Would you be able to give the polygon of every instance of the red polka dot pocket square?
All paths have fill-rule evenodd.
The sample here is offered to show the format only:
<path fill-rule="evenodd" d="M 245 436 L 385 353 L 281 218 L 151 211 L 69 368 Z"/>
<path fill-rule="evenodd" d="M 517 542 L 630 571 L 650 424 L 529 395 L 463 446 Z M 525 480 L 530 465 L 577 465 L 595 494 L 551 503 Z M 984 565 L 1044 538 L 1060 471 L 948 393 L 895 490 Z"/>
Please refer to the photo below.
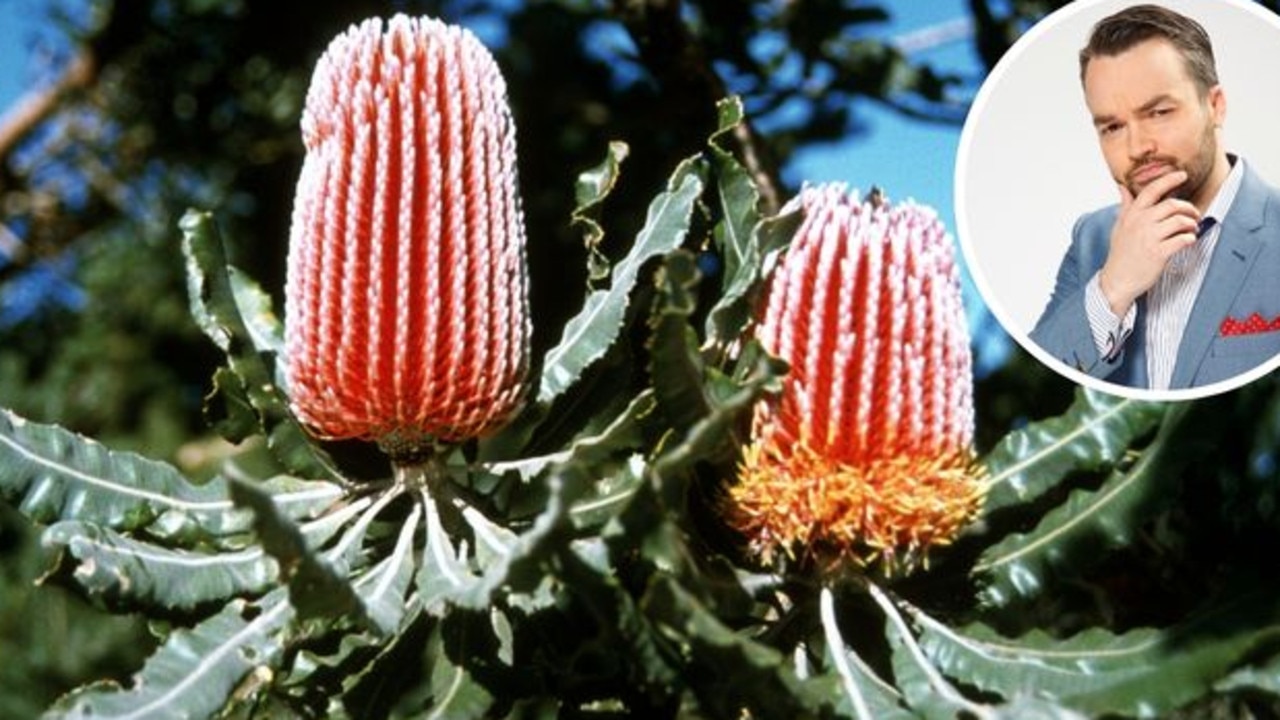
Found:
<path fill-rule="evenodd" d="M 1223 320 L 1220 326 L 1220 335 L 1226 337 L 1258 334 L 1274 332 L 1280 332 L 1280 314 L 1269 320 L 1255 312 L 1246 318 L 1240 319 L 1228 317 Z"/>

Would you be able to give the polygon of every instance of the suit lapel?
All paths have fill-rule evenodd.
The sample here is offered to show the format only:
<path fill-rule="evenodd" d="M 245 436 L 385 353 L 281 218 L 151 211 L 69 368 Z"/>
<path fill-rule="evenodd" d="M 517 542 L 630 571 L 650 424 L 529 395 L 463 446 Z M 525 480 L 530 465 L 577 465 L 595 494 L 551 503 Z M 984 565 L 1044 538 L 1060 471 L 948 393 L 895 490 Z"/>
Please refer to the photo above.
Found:
<path fill-rule="evenodd" d="M 1223 320 L 1228 314 L 1261 248 L 1261 234 L 1257 232 L 1265 220 L 1266 196 L 1260 181 L 1246 165 L 1239 192 L 1223 221 L 1220 235 L 1199 293 L 1191 311 L 1179 349 L 1170 383 L 1171 388 L 1190 387 Z"/>

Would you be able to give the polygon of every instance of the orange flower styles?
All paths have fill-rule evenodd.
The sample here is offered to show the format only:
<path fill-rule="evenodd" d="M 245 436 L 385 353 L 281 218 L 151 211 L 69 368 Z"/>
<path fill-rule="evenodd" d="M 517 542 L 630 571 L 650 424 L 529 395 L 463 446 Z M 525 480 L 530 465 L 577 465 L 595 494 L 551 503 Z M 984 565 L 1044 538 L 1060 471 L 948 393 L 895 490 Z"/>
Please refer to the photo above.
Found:
<path fill-rule="evenodd" d="M 287 285 L 285 371 L 294 412 L 311 431 L 320 437 L 375 439 L 392 455 L 421 451 L 434 442 L 455 442 L 478 436 L 504 422 L 522 404 L 528 376 L 530 331 L 523 215 L 517 191 L 515 131 L 501 73 L 491 55 L 469 31 L 430 19 L 399 16 L 385 24 L 376 18 L 350 28 L 331 43 L 315 67 L 302 119 L 305 157 L 292 216 Z"/>
<path fill-rule="evenodd" d="M 778 554 L 851 559 L 863 565 L 880 560 L 888 572 L 911 570 L 930 547 L 948 543 L 977 512 L 984 490 L 971 451 L 973 428 L 971 355 L 952 243 L 933 211 L 917 205 L 863 201 L 840 184 L 806 188 L 796 200 L 806 213 L 802 224 L 769 282 L 765 306 L 755 333 L 765 348 L 790 364 L 780 394 L 762 401 L 754 414 L 751 445 L 744 452 L 738 483 L 729 490 L 730 521 L 747 537 L 751 550 L 768 563 Z"/>

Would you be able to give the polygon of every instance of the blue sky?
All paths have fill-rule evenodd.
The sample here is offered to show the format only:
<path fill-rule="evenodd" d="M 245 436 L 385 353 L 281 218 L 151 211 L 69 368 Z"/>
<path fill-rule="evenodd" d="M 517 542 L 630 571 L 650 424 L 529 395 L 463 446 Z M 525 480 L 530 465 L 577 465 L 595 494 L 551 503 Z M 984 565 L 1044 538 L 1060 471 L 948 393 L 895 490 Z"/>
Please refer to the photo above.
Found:
<path fill-rule="evenodd" d="M 868 128 L 865 134 L 854 136 L 847 141 L 808 149 L 797 156 L 788 178 L 815 181 L 844 181 L 861 188 L 874 184 L 885 189 L 892 199 L 912 198 L 937 210 L 949 229 L 954 230 L 952 171 L 960 137 L 960 127 L 925 123 L 904 118 L 899 113 L 874 103 L 864 102 L 856 108 L 857 119 Z M 902 37 L 920 29 L 944 26 L 950 22 L 969 18 L 965 0 L 931 0 L 885 3 L 892 17 L 877 31 L 881 36 Z M 929 62 L 941 72 L 974 77 L 981 73 L 981 65 L 967 39 L 938 46 L 912 58 Z"/>
<path fill-rule="evenodd" d="M 0 0 L 0 108 L 8 108 L 14 100 L 28 85 L 28 39 L 36 29 L 35 18 L 39 13 L 34 11 L 35 3 L 30 0 Z"/>

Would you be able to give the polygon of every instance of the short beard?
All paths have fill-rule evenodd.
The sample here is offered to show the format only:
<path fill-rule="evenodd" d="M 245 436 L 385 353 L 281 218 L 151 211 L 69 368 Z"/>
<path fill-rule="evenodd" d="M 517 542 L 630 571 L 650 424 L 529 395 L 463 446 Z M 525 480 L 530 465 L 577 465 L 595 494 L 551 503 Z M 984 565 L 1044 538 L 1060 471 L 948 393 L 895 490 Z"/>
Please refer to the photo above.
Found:
<path fill-rule="evenodd" d="M 1161 162 L 1174 169 L 1170 171 L 1182 170 L 1187 173 L 1187 179 L 1164 196 L 1191 201 L 1207 182 L 1213 168 L 1218 149 L 1214 124 L 1210 120 L 1205 125 L 1196 154 L 1185 164 L 1178 162 L 1175 158 L 1168 156 L 1152 155 L 1146 156 L 1134 163 L 1125 178 L 1124 183 L 1132 195 L 1136 197 L 1145 185 L 1139 185 L 1133 178 L 1134 171 L 1150 162 Z"/>

